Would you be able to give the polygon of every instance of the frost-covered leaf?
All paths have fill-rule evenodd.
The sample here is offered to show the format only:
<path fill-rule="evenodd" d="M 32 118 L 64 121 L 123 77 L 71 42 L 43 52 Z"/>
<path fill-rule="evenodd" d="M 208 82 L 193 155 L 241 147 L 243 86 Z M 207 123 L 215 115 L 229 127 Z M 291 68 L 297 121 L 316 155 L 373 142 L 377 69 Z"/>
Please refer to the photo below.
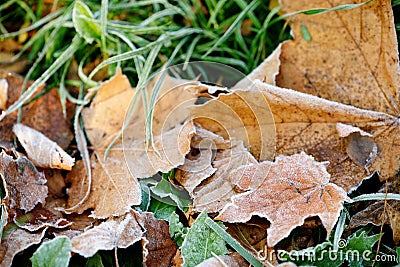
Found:
<path fill-rule="evenodd" d="M 146 230 L 145 234 L 145 241 L 143 249 L 144 250 L 143 255 L 144 253 L 143 265 L 151 267 L 154 266 L 166 267 L 171 266 L 172 259 L 175 255 L 177 250 L 177 246 L 170 237 L 167 223 L 165 221 L 156 219 L 152 213 L 146 212 L 140 215 L 141 219 L 141 223 Z"/>
<path fill-rule="evenodd" d="M 294 228 L 303 224 L 306 217 L 319 216 L 329 235 L 333 228 L 343 207 L 343 201 L 351 201 L 343 189 L 329 182 L 330 176 L 326 169 L 326 162 L 316 162 L 312 156 L 303 153 L 290 156 L 278 156 L 274 162 L 265 161 L 261 163 L 248 166 L 245 172 L 240 172 L 240 168 L 230 175 L 241 175 L 237 185 L 250 191 L 232 197 L 232 203 L 228 204 L 220 213 L 218 218 L 225 221 L 234 222 L 247 222 L 254 214 L 268 219 L 271 225 L 267 232 L 267 241 L 269 246 L 274 246 L 281 240 L 289 235 Z M 263 181 L 258 185 L 254 185 L 254 181 Z"/>
<path fill-rule="evenodd" d="M 186 191 L 177 189 L 177 188 L 168 181 L 169 180 L 162 178 L 156 185 L 152 187 L 150 187 L 150 190 L 156 195 L 162 198 L 169 198 L 178 206 L 179 210 L 180 208 L 183 212 L 191 203 L 190 197 L 188 196 Z"/>
<path fill-rule="evenodd" d="M 34 233 L 21 229 L 17 228 L 17 229 L 3 233 L 3 239 L 1 239 L 0 250 L 0 266 L 11 266 L 14 256 L 18 254 L 19 252 L 23 251 L 32 245 L 40 243 L 45 234 L 46 229 L 44 229 Z"/>
<path fill-rule="evenodd" d="M 29 127 L 22 124 L 14 124 L 13 131 L 24 148 L 27 153 L 28 157 L 36 166 L 46 168 L 54 168 L 59 169 L 70 170 L 74 164 L 75 160 L 69 155 L 59 146 L 54 142 L 45 136 L 41 133 Z"/>
<path fill-rule="evenodd" d="M 186 267 L 196 266 L 205 260 L 214 256 L 215 255 L 223 255 L 228 253 L 225 242 L 219 235 L 206 225 L 205 219 L 208 217 L 206 212 L 202 212 L 197 218 L 189 230 L 182 244 L 181 249 L 181 255 L 184 260 L 183 266 Z"/>
<path fill-rule="evenodd" d="M 71 240 L 67 237 L 60 236 L 44 243 L 35 251 L 33 255 L 30 259 L 33 267 L 67 267 L 71 256 Z"/>
<path fill-rule="evenodd" d="M 183 224 L 179 221 L 179 217 L 174 211 L 170 216 L 168 220 L 169 224 L 169 233 L 171 237 L 172 239 L 173 237 L 174 242 L 176 242 L 178 246 L 181 246 L 184 239 L 188 231 L 188 228 L 183 226 Z"/>
<path fill-rule="evenodd" d="M 118 248 L 126 248 L 133 244 L 141 239 L 143 234 L 142 229 L 137 220 L 137 214 L 132 211 L 124 216 L 117 218 L 110 219 L 92 228 L 85 231 L 81 234 L 76 236 L 71 239 L 72 247 L 72 251 L 77 253 L 85 257 L 91 257 L 99 250 L 110 250 Z"/>
<path fill-rule="evenodd" d="M 157 219 L 164 220 L 168 221 L 168 220 L 172 213 L 174 213 L 176 210 L 176 205 L 172 205 L 168 203 L 166 203 L 166 201 L 161 200 L 157 200 L 157 198 L 152 198 L 151 201 L 151 203 L 149 207 L 149 211 L 152 212 Z"/>
<path fill-rule="evenodd" d="M 66 114 L 63 114 L 63 109 L 60 103 L 60 97 L 57 92 L 56 88 L 55 88 L 50 90 L 50 91 L 31 102 L 23 106 L 21 114 L 21 123 L 34 129 L 42 133 L 50 139 L 57 143 L 61 148 L 66 149 L 73 138 L 73 135 L 70 128 L 70 117 L 73 110 L 73 105 L 67 101 L 66 106 Z M 24 82 L 24 78 L 11 73 L 3 73 L 2 77 L 6 79 L 8 83 L 7 108 L 16 102 L 22 94 L 22 85 Z M 10 142 L 14 142 L 15 135 L 12 131 L 14 126 L 17 122 L 18 113 L 17 111 L 10 114 L 0 122 L 0 140 Z M 28 82 L 27 86 L 31 86 L 31 82 Z M 42 87 L 38 91 L 43 92 Z M 38 96 L 36 93 L 34 97 Z"/>
<path fill-rule="evenodd" d="M 101 34 L 100 25 L 96 22 L 95 22 L 93 14 L 87 5 L 80 1 L 76 1 L 74 6 L 72 15 L 72 19 L 74 23 L 75 30 L 89 43 L 91 43 L 95 40 L 101 40 Z"/>
<path fill-rule="evenodd" d="M 45 198 L 47 197 L 48 189 L 46 185 L 46 179 L 42 173 L 38 171 L 31 161 L 25 157 L 20 155 L 16 152 L 17 157 L 16 159 L 2 151 L 0 154 L 0 173 L 3 180 L 3 185 L 5 185 L 9 195 L 9 204 L 8 208 L 12 209 L 16 208 L 24 210 L 26 212 L 31 210 L 39 203 L 45 203 Z"/>

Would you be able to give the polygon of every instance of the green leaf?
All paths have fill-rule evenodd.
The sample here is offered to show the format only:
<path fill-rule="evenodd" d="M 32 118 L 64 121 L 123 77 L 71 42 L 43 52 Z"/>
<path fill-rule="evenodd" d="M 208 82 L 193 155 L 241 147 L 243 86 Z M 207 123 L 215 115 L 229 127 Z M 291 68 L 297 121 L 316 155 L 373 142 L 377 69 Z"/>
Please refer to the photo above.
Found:
<path fill-rule="evenodd" d="M 0 207 L 0 213 L 1 211 L 0 216 L 0 240 L 2 239 L 4 226 L 7 224 L 8 215 L 6 209 L 5 205 L 2 204 Z"/>
<path fill-rule="evenodd" d="M 30 259 L 33 267 L 59 267 L 68 266 L 71 255 L 70 250 L 71 252 L 71 243 L 70 239 L 64 236 L 60 236 L 55 238 L 50 241 L 43 243 L 36 251 Z"/>
<path fill-rule="evenodd" d="M 162 198 L 169 198 L 183 211 L 191 204 L 191 201 L 189 196 L 187 192 L 182 190 L 182 191 L 173 186 L 169 181 L 165 179 L 161 179 L 161 181 L 157 183 L 157 185 L 153 187 L 150 188 L 153 193 L 158 196 Z M 165 200 L 168 201 L 167 199 Z"/>
<path fill-rule="evenodd" d="M 73 9 L 73 13 L 72 18 L 74 26 L 79 35 L 84 38 L 86 42 L 91 43 L 95 40 L 101 40 L 101 31 L 100 26 L 94 19 L 93 14 L 87 5 L 80 1 L 76 1 Z"/>
<path fill-rule="evenodd" d="M 85 267 L 104 267 L 101 257 L 99 253 L 96 253 L 96 254 L 88 259 L 85 265 Z"/>
<path fill-rule="evenodd" d="M 170 216 L 168 220 L 169 222 L 169 233 L 171 237 L 178 246 L 182 246 L 183 241 L 188 232 L 188 228 L 183 226 L 183 224 L 179 221 L 179 217 L 174 211 Z"/>
<path fill-rule="evenodd" d="M 142 211 L 147 211 L 149 209 L 151 197 L 150 199 L 150 191 L 149 187 L 145 184 L 144 183 L 140 183 L 142 196 L 142 200 L 140 206 L 139 206 Z"/>
<path fill-rule="evenodd" d="M 301 28 L 302 36 L 306 41 L 310 42 L 312 38 L 311 37 L 310 33 L 305 25 L 301 25 Z"/>
<path fill-rule="evenodd" d="M 153 212 L 155 217 L 158 219 L 164 220 L 168 220 L 173 212 L 175 212 L 176 208 L 176 206 L 173 206 L 168 204 L 164 202 L 162 202 L 156 199 L 152 199 L 151 202 L 149 209 L 149 211 Z"/>
<path fill-rule="evenodd" d="M 213 255 L 223 255 L 229 252 L 226 247 L 226 244 L 224 240 L 206 224 L 206 219 L 208 218 L 207 213 L 203 211 L 198 217 L 189 230 L 182 244 L 181 251 L 182 258 L 184 259 L 183 267 L 188 267 L 195 266 L 207 259 L 213 257 Z"/>

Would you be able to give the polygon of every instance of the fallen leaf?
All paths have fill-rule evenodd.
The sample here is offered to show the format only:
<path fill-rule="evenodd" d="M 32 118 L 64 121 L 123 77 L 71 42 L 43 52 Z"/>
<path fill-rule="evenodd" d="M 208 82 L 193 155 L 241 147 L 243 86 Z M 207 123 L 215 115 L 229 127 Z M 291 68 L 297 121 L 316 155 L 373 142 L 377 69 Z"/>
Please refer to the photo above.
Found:
<path fill-rule="evenodd" d="M 285 42 L 282 46 L 280 72 L 277 78 L 276 85 L 314 95 L 327 99 L 361 108 L 382 112 L 397 116 L 400 110 L 399 101 L 399 83 L 398 49 L 392 9 L 390 0 L 371 1 L 367 4 L 350 10 L 330 12 L 317 15 L 301 15 L 290 16 L 289 20 L 293 22 L 291 26 L 294 36 L 294 40 Z M 345 4 L 355 3 L 356 1 L 337 0 L 332 2 L 322 1 L 294 1 L 280 0 L 282 10 L 286 13 L 315 8 L 330 8 Z M 305 40 L 302 36 L 301 29 L 302 25 L 306 26 L 312 38 L 311 42 Z"/>
<path fill-rule="evenodd" d="M 382 201 L 384 200 L 372 203 L 362 210 L 358 212 L 352 216 L 346 230 L 352 230 L 356 228 L 370 224 L 377 226 L 384 224 L 388 224 L 392 228 L 393 236 L 393 240 L 397 245 L 400 241 L 400 201 L 390 200 Z M 383 186 L 378 192 L 385 192 L 386 190 L 391 193 L 399 193 L 400 189 L 399 185 L 400 183 L 398 179 L 397 179 L 387 182 L 388 184 Z"/>
<path fill-rule="evenodd" d="M 178 247 L 177 246 L 170 237 L 168 225 L 165 221 L 156 219 L 152 213 L 146 212 L 140 215 L 142 225 L 146 231 L 144 235 L 146 241 L 143 249 L 145 250 L 143 262 L 143 266 L 163 266 L 167 267 L 171 265 L 172 260 L 176 253 Z"/>
<path fill-rule="evenodd" d="M 303 224 L 306 218 L 316 216 L 320 218 L 327 231 L 328 236 L 333 228 L 342 209 L 343 201 L 351 202 L 344 190 L 334 184 L 329 183 L 330 176 L 326 169 L 326 162 L 316 162 L 312 156 L 303 153 L 290 156 L 277 156 L 275 162 L 266 161 L 258 164 L 250 165 L 245 172 L 241 173 L 239 168 L 232 176 L 239 174 L 240 178 L 238 184 L 250 190 L 246 192 L 232 197 L 232 203 L 228 204 L 218 215 L 218 219 L 230 222 L 247 222 L 254 214 L 268 219 L 271 225 L 267 232 L 267 244 L 272 247 L 289 235 L 294 228 Z M 261 185 L 255 187 L 252 183 L 261 179 Z"/>
<path fill-rule="evenodd" d="M 0 249 L 0 266 L 11 266 L 13 258 L 20 252 L 35 244 L 39 244 L 44 236 L 46 231 L 46 229 L 34 233 L 18 228 L 8 233 L 6 237 L 2 237 L 5 238 L 1 240 Z"/>
<path fill-rule="evenodd" d="M 217 152 L 215 158 L 212 163 L 213 167 L 217 169 L 215 173 L 196 188 L 193 194 L 193 202 L 194 210 L 199 211 L 206 209 L 208 213 L 219 212 L 225 205 L 229 203 L 232 196 L 242 192 L 240 188 L 237 188 L 237 182 L 240 177 L 240 175 L 235 176 L 231 174 L 239 167 L 257 162 L 256 160 L 244 146 L 242 141 L 232 139 L 229 149 L 222 150 Z"/>
<path fill-rule="evenodd" d="M 138 241 L 142 239 L 143 232 L 141 227 L 137 220 L 138 215 L 133 211 L 125 215 L 114 219 L 110 219 L 92 228 L 87 230 L 81 234 L 72 238 L 71 241 L 72 247 L 72 251 L 81 255 L 87 258 L 93 256 L 98 250 L 110 250 L 120 248 L 126 248 Z"/>
<path fill-rule="evenodd" d="M 34 129 L 42 133 L 49 138 L 57 143 L 61 148 L 66 149 L 74 137 L 70 128 L 70 117 L 74 109 L 71 103 L 67 102 L 67 117 L 64 117 L 60 100 L 57 90 L 53 89 L 48 92 L 37 99 L 26 105 L 22 108 L 21 119 L 21 123 Z M 8 84 L 7 108 L 17 101 L 21 94 L 22 88 L 23 78 L 14 74 L 8 73 L 1 73 L 2 78 L 6 79 Z M 12 133 L 13 125 L 17 123 L 17 112 L 14 112 L 3 119 L 0 123 L 0 140 L 14 142 L 14 134 Z M 28 82 L 27 87 L 32 83 Z"/>
<path fill-rule="evenodd" d="M 11 209 L 17 208 L 23 210 L 26 212 L 30 211 L 39 203 L 44 204 L 48 191 L 46 184 L 46 179 L 42 173 L 37 171 L 37 170 L 31 161 L 29 161 L 26 157 L 22 156 L 16 152 L 16 159 L 2 151 L 0 154 L 0 173 L 9 195 L 8 196 L 9 206 L 6 208 Z"/>
<path fill-rule="evenodd" d="M 140 204 L 141 199 L 140 186 L 138 182 L 129 172 L 125 163 L 121 146 L 114 146 L 106 160 L 104 160 L 104 154 L 96 153 L 92 155 L 91 160 L 92 175 L 93 177 L 89 195 L 81 205 L 76 206 L 84 197 L 88 188 L 88 181 L 86 178 L 86 173 L 82 161 L 78 161 L 72 172 L 67 175 L 67 183 L 72 184 L 68 189 L 68 206 L 67 211 L 81 213 L 88 209 L 93 209 L 91 217 L 98 218 L 107 218 L 113 216 L 120 216 L 131 210 L 131 206 Z M 75 207 L 72 211 L 70 207 Z"/>
<path fill-rule="evenodd" d="M 74 164 L 75 160 L 69 155 L 60 147 L 54 142 L 45 136 L 41 133 L 27 126 L 18 123 L 13 126 L 13 131 L 24 148 L 27 153 L 28 157 L 36 166 L 46 168 L 53 168 L 58 169 L 71 170 Z"/>

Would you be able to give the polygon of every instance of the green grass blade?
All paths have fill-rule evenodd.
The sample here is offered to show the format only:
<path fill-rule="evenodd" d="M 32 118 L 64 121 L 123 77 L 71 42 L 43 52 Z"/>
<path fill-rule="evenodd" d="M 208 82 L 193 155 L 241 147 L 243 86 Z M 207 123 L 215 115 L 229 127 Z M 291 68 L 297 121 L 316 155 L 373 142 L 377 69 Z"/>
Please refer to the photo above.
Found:
<path fill-rule="evenodd" d="M 361 201 L 378 200 L 400 200 L 400 194 L 388 193 L 375 193 L 371 194 L 364 194 L 356 197 L 352 199 L 355 202 Z"/>
<path fill-rule="evenodd" d="M 302 14 L 309 15 L 313 15 L 320 14 L 333 11 L 347 10 L 356 8 L 364 5 L 374 0 L 369 0 L 364 2 L 356 4 L 348 4 L 336 6 L 332 8 L 315 8 L 306 10 L 302 10 L 286 14 L 277 18 L 272 21 L 271 21 L 270 25 L 274 24 L 279 21 L 295 15 Z"/>
<path fill-rule="evenodd" d="M 251 10 L 248 14 L 248 16 L 256 28 L 260 28 L 261 26 L 261 24 L 257 17 L 256 17 L 252 11 Z M 248 3 L 246 1 L 242 0 L 234 0 L 237 5 L 242 9 L 245 9 L 247 7 Z"/>
<path fill-rule="evenodd" d="M 133 51 L 129 51 L 109 58 L 98 65 L 95 68 L 88 76 L 90 80 L 99 70 L 108 65 L 122 61 L 131 59 L 150 50 L 154 47 L 160 44 L 164 44 L 174 39 L 178 39 L 183 37 L 195 33 L 199 33 L 203 31 L 199 29 L 195 29 L 186 28 L 172 32 L 167 33 L 161 36 L 155 41 L 143 47 L 137 49 Z"/>
<path fill-rule="evenodd" d="M 244 248 L 240 245 L 240 243 L 228 234 L 224 229 L 211 219 L 211 218 L 207 217 L 205 221 L 208 227 L 209 227 L 214 231 L 223 239 L 236 251 L 253 266 L 258 267 L 262 267 L 263 265 L 252 255 Z"/>
<path fill-rule="evenodd" d="M 104 57 L 106 54 L 106 49 L 107 51 L 106 44 L 107 29 L 107 25 L 108 19 L 107 21 L 108 9 L 108 0 L 102 0 L 101 5 L 100 22 L 101 40 L 101 49 L 103 53 Z"/>
<path fill-rule="evenodd" d="M 343 233 L 345 226 L 346 217 L 346 213 L 343 209 L 341 213 L 341 214 L 338 220 L 334 235 L 333 245 L 333 249 L 337 251 L 338 249 L 338 247 L 339 241 Z"/>
<path fill-rule="evenodd" d="M 235 28 L 239 23 L 248 13 L 256 8 L 260 3 L 256 0 L 257 1 L 253 1 L 248 5 L 246 7 L 237 17 L 231 25 L 225 32 L 223 36 L 219 39 L 218 40 L 204 55 L 203 58 L 205 58 L 212 52 L 220 45 L 227 40 L 227 38 L 231 35 Z"/>
<path fill-rule="evenodd" d="M 83 40 L 77 35 L 76 35 L 69 46 L 53 63 L 39 78 L 35 80 L 31 86 L 21 95 L 19 99 L 0 115 L 0 122 L 6 116 L 11 113 L 15 111 L 19 108 L 38 90 L 40 86 L 44 83 L 59 69 L 60 69 L 65 62 L 68 61 L 79 48 Z"/>

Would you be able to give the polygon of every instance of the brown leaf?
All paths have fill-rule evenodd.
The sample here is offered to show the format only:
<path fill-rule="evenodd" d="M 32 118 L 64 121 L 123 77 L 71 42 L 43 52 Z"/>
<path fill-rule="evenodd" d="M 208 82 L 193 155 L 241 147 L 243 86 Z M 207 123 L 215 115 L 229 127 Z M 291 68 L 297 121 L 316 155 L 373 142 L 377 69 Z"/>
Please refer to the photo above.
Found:
<path fill-rule="evenodd" d="M 145 212 L 140 215 L 141 219 L 141 223 L 146 230 L 145 235 L 146 241 L 144 247 L 144 254 L 145 256 L 143 262 L 143 266 L 163 266 L 167 267 L 170 266 L 176 253 L 178 247 L 177 246 L 170 237 L 167 222 L 155 218 L 153 213 Z"/>
<path fill-rule="evenodd" d="M 290 16 L 289 20 L 293 21 L 292 28 L 295 39 L 287 42 L 282 45 L 280 73 L 277 78 L 277 86 L 294 89 L 306 93 L 361 108 L 384 112 L 397 116 L 400 110 L 399 101 L 399 75 L 397 42 L 390 0 L 380 0 L 370 2 L 363 6 L 345 11 L 336 11 L 313 16 L 303 15 Z M 340 5 L 359 2 L 355 1 L 337 0 L 328 2 L 323 0 L 313 1 L 295 1 L 281 0 L 282 9 L 285 13 L 323 7 L 329 8 Z M 306 27 L 311 36 L 312 40 L 308 41 L 302 38 L 301 27 Z"/>
<path fill-rule="evenodd" d="M 334 184 L 329 183 L 330 176 L 326 169 L 326 163 L 315 162 L 313 157 L 302 153 L 289 156 L 277 156 L 275 162 L 266 161 L 259 164 L 250 165 L 243 174 L 238 170 L 231 176 L 241 175 L 240 179 L 238 184 L 251 190 L 242 194 L 232 197 L 232 203 L 228 204 L 219 214 L 218 219 L 231 222 L 246 222 L 254 215 L 267 218 L 272 225 L 267 231 L 267 242 L 270 247 L 274 246 L 281 240 L 289 235 L 294 228 L 303 224 L 306 217 L 319 216 L 329 235 L 342 209 L 342 201 L 351 201 L 344 190 Z M 255 187 L 253 182 L 262 180 L 261 185 Z"/>
<path fill-rule="evenodd" d="M 36 166 L 46 168 L 51 168 L 67 170 L 71 170 L 74 164 L 75 160 L 70 156 L 60 147 L 54 142 L 45 136 L 41 133 L 29 127 L 19 123 L 14 125 L 13 131 L 24 148 L 29 158 Z"/>
<path fill-rule="evenodd" d="M 6 107 L 8 96 L 8 83 L 6 79 L 0 79 L 0 110 L 2 110 L 6 109 Z"/>
<path fill-rule="evenodd" d="M 34 233 L 21 229 L 17 228 L 17 229 L 7 234 L 6 239 L 1 239 L 0 250 L 0 266 L 11 266 L 14 256 L 19 253 L 23 251 L 32 245 L 40 243 L 45 234 L 46 229 Z"/>
<path fill-rule="evenodd" d="M 232 139 L 231 148 L 217 152 L 214 160 L 213 161 L 213 167 L 218 170 L 202 184 L 195 189 L 193 196 L 193 206 L 196 211 L 201 211 L 205 208 L 209 213 L 214 212 L 219 212 L 225 205 L 229 203 L 232 196 L 242 192 L 240 187 L 238 188 L 237 183 L 240 178 L 240 175 L 232 175 L 236 169 L 244 165 L 253 164 L 257 162 L 255 159 L 244 146 L 242 141 Z"/>
<path fill-rule="evenodd" d="M 62 109 L 59 96 L 57 90 L 53 89 L 46 93 L 22 108 L 21 123 L 43 133 L 46 136 L 57 143 L 61 148 L 66 149 L 73 138 L 73 135 L 70 129 L 70 113 L 72 105 L 67 101 L 67 118 L 65 118 Z M 2 77 L 6 79 L 8 83 L 7 108 L 20 98 L 23 79 L 22 77 L 8 73 L 2 73 Z M 17 112 L 14 112 L 3 119 L 0 123 L 0 140 L 5 141 L 14 141 L 14 135 L 12 132 L 13 125 L 17 122 Z M 29 82 L 27 86 L 28 86 L 32 83 Z"/>
<path fill-rule="evenodd" d="M 72 251 L 77 253 L 87 258 L 92 256 L 99 250 L 110 250 L 118 248 L 126 248 L 133 244 L 141 239 L 143 234 L 142 229 L 137 220 L 137 216 L 136 212 L 132 211 L 121 217 L 115 219 L 111 219 L 96 226 L 71 239 L 72 247 Z"/>
<path fill-rule="evenodd" d="M 37 171 L 34 165 L 25 157 L 20 155 L 16 152 L 16 159 L 2 151 L 0 154 L 0 173 L 4 183 L 8 192 L 9 204 L 8 208 L 11 209 L 17 208 L 26 211 L 30 211 L 39 203 L 44 204 L 48 191 L 46 184 L 46 179 L 42 173 Z"/>
<path fill-rule="evenodd" d="M 83 204 L 73 209 L 73 212 L 81 213 L 88 209 L 93 209 L 91 216 L 95 218 L 105 218 L 113 216 L 120 216 L 131 210 L 131 206 L 140 204 L 141 200 L 141 195 L 140 186 L 137 180 L 132 176 L 127 168 L 124 158 L 121 146 L 114 146 L 106 160 L 104 160 L 104 153 L 99 152 L 92 155 L 91 159 L 92 165 L 92 175 L 93 177 L 89 195 Z M 81 161 L 79 161 L 73 169 L 67 176 L 67 182 L 72 184 L 68 191 L 68 207 L 74 207 L 79 202 L 84 198 L 88 186 L 88 182 L 85 178 L 86 174 Z M 67 211 L 71 212 L 71 209 L 68 208 Z"/>

